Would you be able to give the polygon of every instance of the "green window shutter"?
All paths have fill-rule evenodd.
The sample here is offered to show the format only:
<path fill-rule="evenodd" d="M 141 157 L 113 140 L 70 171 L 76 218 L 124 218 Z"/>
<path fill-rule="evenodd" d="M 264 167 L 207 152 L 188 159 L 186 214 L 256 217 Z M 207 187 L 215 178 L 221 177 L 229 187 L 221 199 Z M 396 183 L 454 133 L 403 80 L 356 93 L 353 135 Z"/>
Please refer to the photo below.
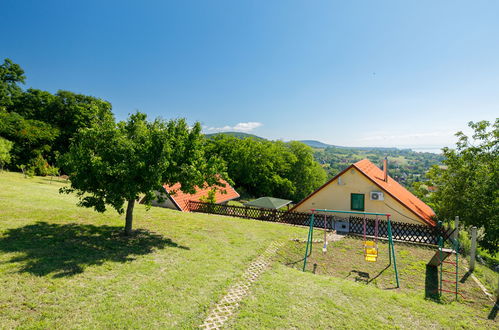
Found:
<path fill-rule="evenodd" d="M 365 211 L 364 202 L 365 195 L 363 194 L 356 194 L 352 193 L 351 196 L 351 210 L 361 211 Z"/>

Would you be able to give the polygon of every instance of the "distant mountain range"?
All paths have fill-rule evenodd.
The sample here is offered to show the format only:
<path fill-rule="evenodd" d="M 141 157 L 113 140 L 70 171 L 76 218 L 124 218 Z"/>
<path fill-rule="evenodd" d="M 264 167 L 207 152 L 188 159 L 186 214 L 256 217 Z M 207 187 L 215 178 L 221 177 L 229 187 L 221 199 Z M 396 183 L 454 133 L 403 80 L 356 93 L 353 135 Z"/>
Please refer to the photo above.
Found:
<path fill-rule="evenodd" d="M 336 147 L 338 146 L 331 145 L 315 140 L 299 140 L 299 142 L 301 142 L 313 148 L 319 148 L 321 149 L 329 147 Z"/>
<path fill-rule="evenodd" d="M 347 149 L 366 150 L 364 151 L 373 150 L 396 150 L 399 148 L 387 147 L 349 147 L 333 145 L 324 143 L 320 141 L 314 140 L 297 140 L 313 148 L 318 149 L 325 149 L 329 147 L 339 148 L 343 149 Z M 221 134 L 243 139 L 246 138 L 253 138 L 257 140 L 269 140 L 262 137 L 252 134 L 240 132 L 221 132 L 219 133 L 205 134 L 206 138 L 210 138 L 217 135 L 221 135 Z"/>

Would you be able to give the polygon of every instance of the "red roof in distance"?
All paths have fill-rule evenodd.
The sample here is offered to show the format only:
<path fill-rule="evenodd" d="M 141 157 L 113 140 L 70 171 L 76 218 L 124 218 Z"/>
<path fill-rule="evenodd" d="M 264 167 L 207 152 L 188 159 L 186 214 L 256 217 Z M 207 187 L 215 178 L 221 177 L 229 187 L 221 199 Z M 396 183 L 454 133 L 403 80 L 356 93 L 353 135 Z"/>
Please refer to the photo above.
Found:
<path fill-rule="evenodd" d="M 213 189 L 213 186 L 209 187 L 203 188 L 196 187 L 196 192 L 193 194 L 189 194 L 185 193 L 180 190 L 181 186 L 179 182 L 175 184 L 170 186 L 166 184 L 163 186 L 172 199 L 180 210 L 181 211 L 189 211 L 189 201 L 195 201 L 199 202 L 202 197 L 207 197 L 209 191 Z M 220 182 L 226 186 L 224 187 L 216 187 L 215 199 L 217 204 L 232 200 L 240 197 L 236 190 L 226 181 L 220 178 Z"/>

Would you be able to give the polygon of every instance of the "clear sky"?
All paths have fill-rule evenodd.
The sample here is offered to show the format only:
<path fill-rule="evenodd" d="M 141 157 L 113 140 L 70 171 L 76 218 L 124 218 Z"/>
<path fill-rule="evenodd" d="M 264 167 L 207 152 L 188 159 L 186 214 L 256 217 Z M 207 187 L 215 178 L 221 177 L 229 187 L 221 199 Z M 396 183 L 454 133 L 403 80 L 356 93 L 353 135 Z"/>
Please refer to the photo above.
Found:
<path fill-rule="evenodd" d="M 468 121 L 493 120 L 499 115 L 499 1 L 416 0 L 314 1 L 271 0 L 259 1 L 230 0 L 226 1 L 107 1 L 39 1 L 3 0 L 0 4 L 0 58 L 9 57 L 24 68 L 28 77 L 26 86 L 55 92 L 64 89 L 100 97 L 111 102 L 117 119 L 124 119 L 137 109 L 153 117 L 173 118 L 184 117 L 190 122 L 200 121 L 208 133 L 223 130 L 239 130 L 272 139 L 316 139 L 330 144 L 353 146 L 415 146 L 426 147 L 451 145 L 456 131 L 465 129 Z"/>

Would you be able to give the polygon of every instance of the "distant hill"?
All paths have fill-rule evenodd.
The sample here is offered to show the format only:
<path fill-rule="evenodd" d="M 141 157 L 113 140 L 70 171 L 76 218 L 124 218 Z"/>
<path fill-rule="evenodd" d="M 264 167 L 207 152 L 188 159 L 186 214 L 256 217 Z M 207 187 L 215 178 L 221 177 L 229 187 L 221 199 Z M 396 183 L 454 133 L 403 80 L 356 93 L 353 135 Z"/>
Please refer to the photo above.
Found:
<path fill-rule="evenodd" d="M 301 140 L 298 142 L 301 142 L 313 148 L 322 149 L 328 148 L 329 147 L 339 149 L 348 149 L 362 151 L 368 151 L 377 150 L 384 151 L 405 150 L 410 150 L 408 149 L 401 149 L 393 147 L 354 147 L 340 146 L 327 144 L 316 140 Z"/>
<path fill-rule="evenodd" d="M 231 136 L 242 139 L 247 138 L 253 138 L 257 140 L 265 140 L 267 139 L 252 134 L 240 132 L 221 132 L 219 133 L 205 134 L 206 137 L 209 138 L 219 135 L 226 135 Z"/>
<path fill-rule="evenodd" d="M 298 141 L 316 149 L 324 149 L 328 148 L 339 149 L 344 149 L 354 151 L 363 151 L 367 152 L 372 151 L 383 151 L 387 152 L 392 151 L 402 151 L 400 152 L 409 151 L 413 151 L 407 147 L 403 149 L 394 147 L 354 147 L 342 146 L 327 144 L 317 140 L 299 140 Z M 253 138 L 257 140 L 268 140 L 268 139 L 252 134 L 240 132 L 221 132 L 217 133 L 205 134 L 206 138 L 210 138 L 221 134 L 231 136 L 242 139 L 247 138 Z"/>
<path fill-rule="evenodd" d="M 313 148 L 325 148 L 330 147 L 333 145 L 326 144 L 322 142 L 315 140 L 300 140 L 297 142 L 301 142 Z"/>

